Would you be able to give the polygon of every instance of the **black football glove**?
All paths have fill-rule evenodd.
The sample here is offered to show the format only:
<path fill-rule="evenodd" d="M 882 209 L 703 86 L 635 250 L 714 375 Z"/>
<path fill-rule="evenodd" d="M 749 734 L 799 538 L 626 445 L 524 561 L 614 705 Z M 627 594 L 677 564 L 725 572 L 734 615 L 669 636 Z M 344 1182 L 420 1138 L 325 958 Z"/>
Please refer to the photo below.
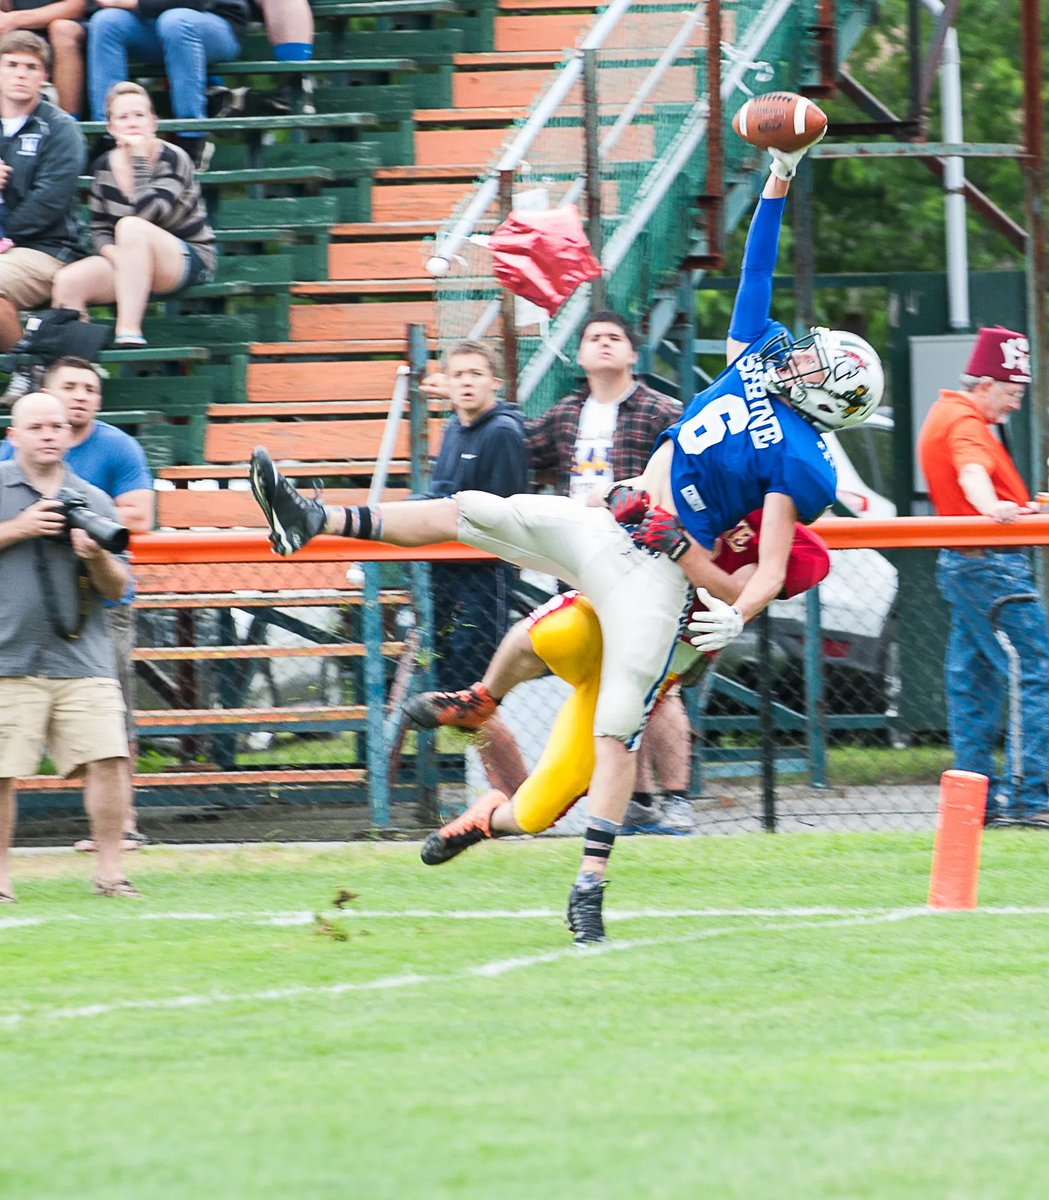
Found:
<path fill-rule="evenodd" d="M 647 491 L 624 484 L 615 484 L 605 493 L 605 501 L 614 518 L 620 525 L 635 525 L 643 519 L 650 505 L 650 498 Z"/>
<path fill-rule="evenodd" d="M 662 553 L 673 561 L 681 557 L 690 546 L 683 526 L 675 515 L 657 506 L 650 509 L 638 526 L 632 536 L 636 545 L 653 553 Z"/>

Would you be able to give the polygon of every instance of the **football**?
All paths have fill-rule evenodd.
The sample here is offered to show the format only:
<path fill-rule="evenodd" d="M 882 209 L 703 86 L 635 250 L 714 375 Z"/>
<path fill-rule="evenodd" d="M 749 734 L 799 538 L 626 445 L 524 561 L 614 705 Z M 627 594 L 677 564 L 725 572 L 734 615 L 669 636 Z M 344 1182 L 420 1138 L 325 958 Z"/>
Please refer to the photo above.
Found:
<path fill-rule="evenodd" d="M 733 118 L 733 128 L 742 139 L 761 149 L 774 148 L 785 151 L 795 151 L 812 143 L 827 127 L 827 117 L 820 107 L 810 100 L 798 94 L 787 92 L 774 92 L 751 98 L 744 103 Z"/>

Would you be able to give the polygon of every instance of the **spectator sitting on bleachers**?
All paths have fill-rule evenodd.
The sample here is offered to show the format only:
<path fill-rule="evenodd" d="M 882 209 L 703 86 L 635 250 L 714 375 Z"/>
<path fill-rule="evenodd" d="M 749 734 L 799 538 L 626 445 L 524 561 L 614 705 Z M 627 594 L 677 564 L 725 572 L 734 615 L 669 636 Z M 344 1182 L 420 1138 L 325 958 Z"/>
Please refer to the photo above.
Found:
<path fill-rule="evenodd" d="M 314 26 L 310 0 L 252 0 L 252 8 L 263 20 L 277 61 L 309 61 L 313 54 Z"/>
<path fill-rule="evenodd" d="M 0 38 L 0 120 L 4 132 L 0 148 L 0 235 L 8 241 L 0 256 L 0 351 L 9 351 L 22 337 L 20 310 L 45 306 L 50 298 L 52 279 L 61 267 L 82 256 L 82 231 L 76 201 L 78 177 L 85 158 L 85 142 L 74 118 L 40 97 L 51 61 L 48 45 L 31 31 L 17 30 Z M 27 386 L 20 392 L 8 390 L 2 399 L 8 404 L 31 389 Z"/>
<path fill-rule="evenodd" d="M 81 42 L 83 37 L 80 21 L 88 10 L 88 0 L 0 0 L 0 36 L 18 30 L 27 30 L 39 33 L 50 43 L 53 57 L 52 79 L 60 107 L 75 117 L 80 117 L 84 110 L 85 69 Z"/>
<path fill-rule="evenodd" d="M 125 348 L 146 346 L 141 325 L 150 294 L 171 295 L 213 277 L 216 259 L 215 239 L 192 164 L 184 151 L 156 137 L 157 120 L 148 93 L 138 84 L 125 82 L 114 85 L 107 100 L 107 125 L 117 147 L 96 162 L 89 198 L 92 234 L 97 254 L 65 267 L 54 279 L 52 301 L 55 307 L 74 308 L 85 313 L 89 305 L 116 302 L 116 328 L 113 346 Z"/>
<path fill-rule="evenodd" d="M 112 86 L 129 78 L 129 61 L 166 64 L 173 115 L 177 118 L 205 118 L 207 105 L 207 63 L 235 60 L 240 54 L 240 38 L 248 19 L 247 0 L 94 0 L 98 8 L 88 22 L 88 78 L 92 119 L 107 120 L 107 101 Z M 205 170 L 213 146 L 200 135 L 184 135 L 180 140 L 198 170 Z"/>

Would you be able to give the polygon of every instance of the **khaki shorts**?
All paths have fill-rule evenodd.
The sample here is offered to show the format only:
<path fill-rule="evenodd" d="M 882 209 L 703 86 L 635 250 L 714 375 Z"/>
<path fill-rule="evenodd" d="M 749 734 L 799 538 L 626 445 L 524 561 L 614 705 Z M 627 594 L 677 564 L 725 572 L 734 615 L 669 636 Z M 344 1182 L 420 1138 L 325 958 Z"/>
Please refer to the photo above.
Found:
<path fill-rule="evenodd" d="M 52 679 L 40 677 L 2 677 L 0 681 L 0 779 L 25 778 L 36 774 L 46 741 L 59 774 L 65 777 L 80 774 L 87 764 L 107 759 L 128 757 L 128 744 L 124 726 L 124 706 L 117 680 L 105 678 Z"/>
<path fill-rule="evenodd" d="M 30 309 L 49 306 L 53 277 L 63 265 L 62 261 L 41 251 L 16 246 L 0 256 L 0 298 L 6 299 L 17 309 Z"/>
<path fill-rule="evenodd" d="M 135 677 L 133 659 L 136 636 L 135 610 L 129 603 L 105 609 L 114 646 L 118 680 L 125 707 L 125 728 L 129 745 L 133 747 L 138 739 L 134 720 L 135 698 Z"/>

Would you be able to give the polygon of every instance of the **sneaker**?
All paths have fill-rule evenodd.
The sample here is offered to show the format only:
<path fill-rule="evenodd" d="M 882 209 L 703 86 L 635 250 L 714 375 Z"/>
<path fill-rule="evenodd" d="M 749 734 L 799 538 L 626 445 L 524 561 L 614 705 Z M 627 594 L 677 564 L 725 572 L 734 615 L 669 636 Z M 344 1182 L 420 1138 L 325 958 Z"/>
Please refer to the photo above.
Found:
<path fill-rule="evenodd" d="M 278 555 L 287 556 L 301 549 L 324 528 L 326 517 L 324 506 L 316 499 L 308 499 L 300 494 L 276 468 L 268 452 L 262 448 L 256 448 L 252 453 L 249 474 L 252 490 L 271 530 L 271 542 Z"/>
<path fill-rule="evenodd" d="M 246 111 L 248 97 L 251 90 L 247 87 L 230 88 L 224 85 L 213 85 L 207 89 L 207 114 L 209 118 L 221 119 L 244 115 Z"/>
<path fill-rule="evenodd" d="M 425 865 L 439 865 L 450 860 L 471 846 L 491 836 L 491 821 L 494 811 L 508 799 L 504 793 L 493 789 L 460 815 L 427 838 L 421 851 L 421 859 Z"/>
<path fill-rule="evenodd" d="M 469 688 L 458 692 L 442 691 L 420 693 L 410 698 L 403 706 L 403 711 L 415 725 L 427 729 L 448 726 L 469 730 L 478 730 L 495 713 L 497 706 L 484 684 L 476 683 Z"/>
<path fill-rule="evenodd" d="M 643 805 L 632 798 L 628 805 L 619 833 L 620 835 L 655 834 L 664 832 L 659 823 L 659 813 L 655 805 Z"/>
<path fill-rule="evenodd" d="M 658 803 L 659 813 L 659 822 L 663 827 L 680 836 L 692 835 L 698 833 L 698 822 L 696 814 L 689 800 L 683 796 L 671 793 L 664 795 Z"/>
<path fill-rule="evenodd" d="M 271 115 L 284 116 L 296 114 L 303 115 L 313 115 L 316 111 L 314 96 L 314 81 L 312 76 L 303 74 L 297 83 L 292 79 L 287 79 L 273 92 L 257 95 L 257 106 L 260 115 Z"/>
<path fill-rule="evenodd" d="M 0 402 L 11 407 L 17 401 L 34 390 L 35 382 L 31 368 L 17 368 L 12 373 L 6 390 L 0 398 Z"/>
<path fill-rule="evenodd" d="M 111 898 L 143 899 L 143 896 L 126 877 L 111 881 L 103 881 L 96 878 L 93 882 L 93 890 L 95 895 Z"/>
<path fill-rule="evenodd" d="M 584 945 L 604 942 L 606 938 L 602 915 L 603 897 L 606 884 L 603 880 L 587 884 L 576 883 L 571 890 L 566 917 L 567 923 L 574 936 L 575 945 Z"/>

